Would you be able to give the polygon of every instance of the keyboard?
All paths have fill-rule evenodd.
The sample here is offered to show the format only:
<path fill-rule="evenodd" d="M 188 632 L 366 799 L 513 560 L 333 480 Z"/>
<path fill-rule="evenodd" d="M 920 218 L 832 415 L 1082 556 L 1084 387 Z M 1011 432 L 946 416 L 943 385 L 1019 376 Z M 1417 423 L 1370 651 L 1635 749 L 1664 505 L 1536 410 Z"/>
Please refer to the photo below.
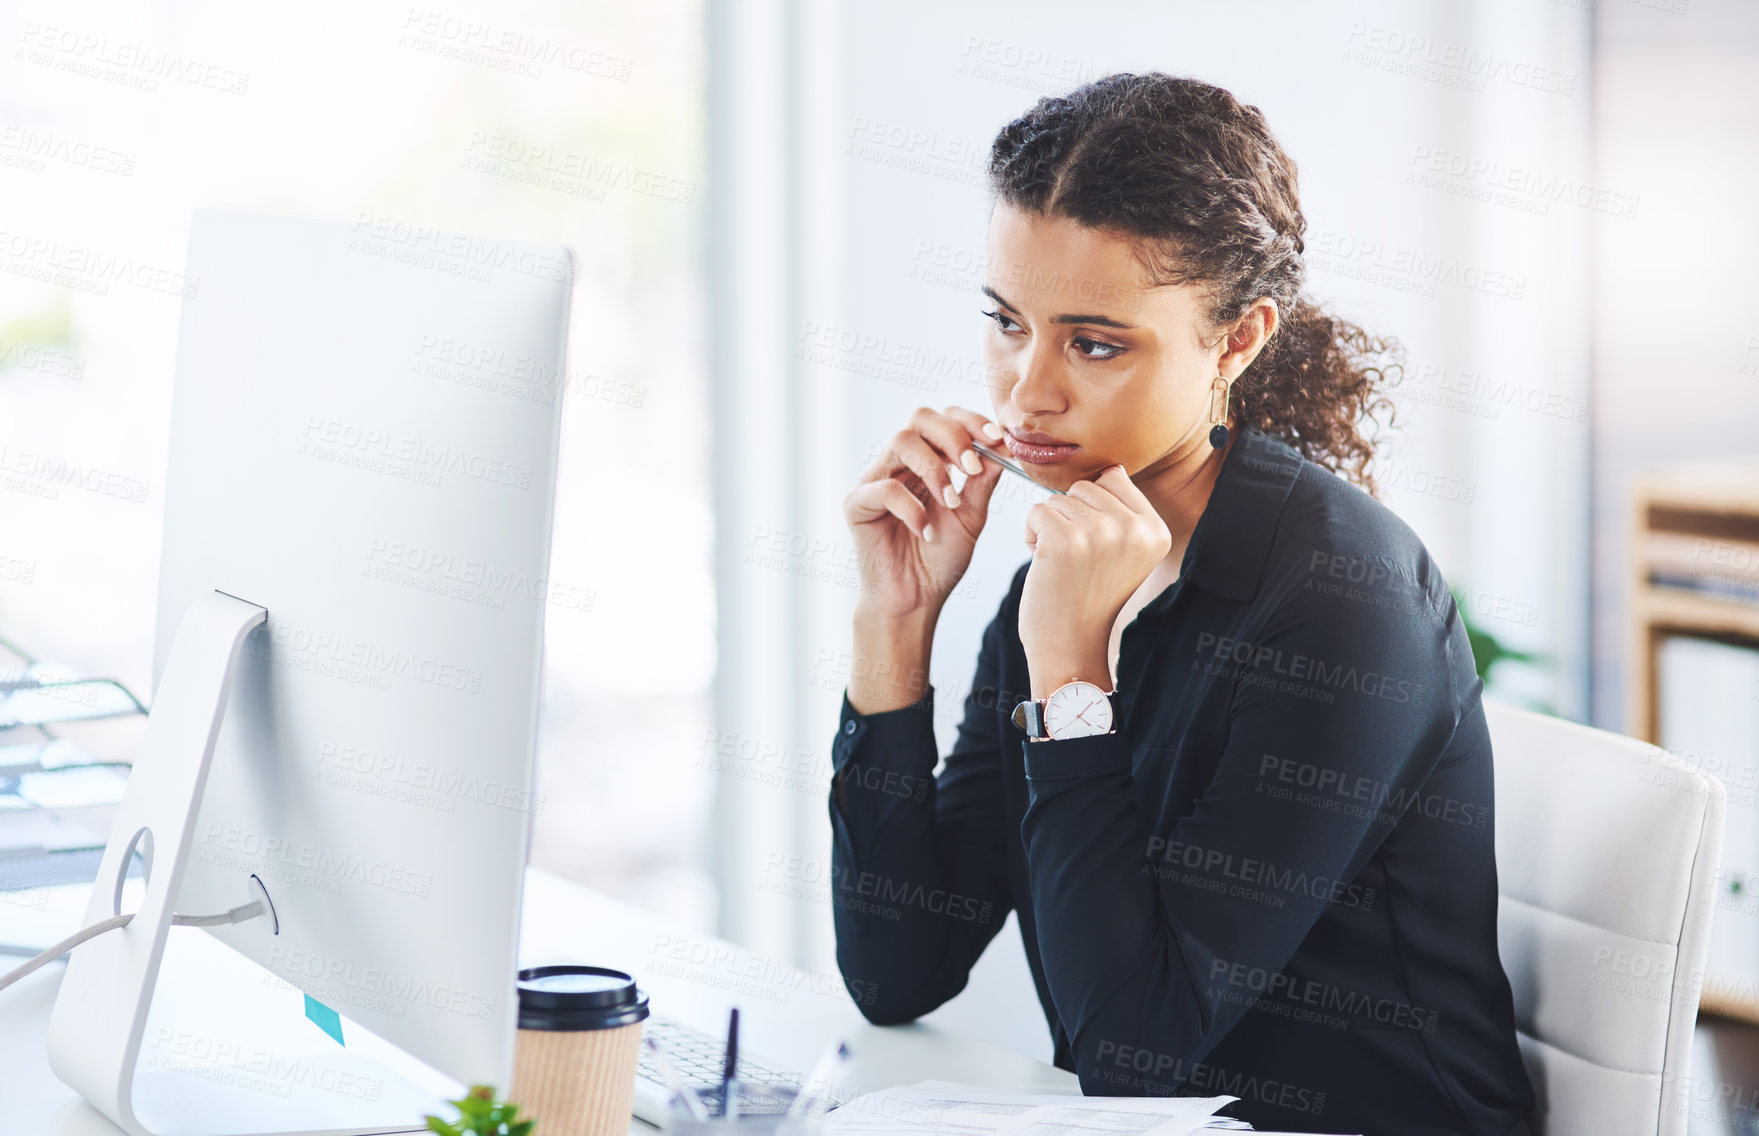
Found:
<path fill-rule="evenodd" d="M 663 1016 L 651 1015 L 644 1023 L 644 1036 L 652 1038 L 685 1083 L 694 1090 L 712 1115 L 720 1114 L 720 1084 L 725 1040 Z M 763 1059 L 741 1047 L 737 1070 L 740 1081 L 739 1104 L 741 1114 L 785 1113 L 805 1075 Z M 662 1127 L 670 1110 L 672 1093 L 645 1047 L 640 1056 L 633 1113 L 636 1117 Z"/>

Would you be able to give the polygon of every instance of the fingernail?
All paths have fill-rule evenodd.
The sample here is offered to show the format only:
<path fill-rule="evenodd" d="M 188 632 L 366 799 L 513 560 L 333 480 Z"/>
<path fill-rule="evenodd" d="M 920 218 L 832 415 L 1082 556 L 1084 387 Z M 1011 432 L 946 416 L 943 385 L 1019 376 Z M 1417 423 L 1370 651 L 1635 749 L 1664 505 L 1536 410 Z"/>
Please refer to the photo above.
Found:
<path fill-rule="evenodd" d="M 949 508 L 957 508 L 959 505 L 959 496 L 957 492 L 953 487 L 949 485 L 943 489 L 943 498 Z"/>
<path fill-rule="evenodd" d="M 999 441 L 1004 437 L 1004 432 L 996 423 L 987 421 L 982 425 L 982 430 L 986 437 Z"/>
<path fill-rule="evenodd" d="M 980 456 L 973 450 L 968 449 L 961 456 L 961 462 L 965 471 L 971 474 L 980 474 L 983 468 Z"/>
<path fill-rule="evenodd" d="M 923 532 L 923 537 L 925 541 L 932 542 L 934 538 L 932 525 L 925 525 Z"/>

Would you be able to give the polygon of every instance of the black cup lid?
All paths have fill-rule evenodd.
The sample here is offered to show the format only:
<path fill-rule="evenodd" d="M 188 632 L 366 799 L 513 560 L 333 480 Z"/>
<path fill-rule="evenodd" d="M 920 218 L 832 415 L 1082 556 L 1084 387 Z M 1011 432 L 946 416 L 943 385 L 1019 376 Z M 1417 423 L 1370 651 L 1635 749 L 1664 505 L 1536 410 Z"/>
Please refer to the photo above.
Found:
<path fill-rule="evenodd" d="M 568 1031 L 612 1028 L 643 1020 L 649 1015 L 648 998 L 629 974 L 609 968 L 569 964 L 522 969 L 518 973 L 519 1028 Z"/>

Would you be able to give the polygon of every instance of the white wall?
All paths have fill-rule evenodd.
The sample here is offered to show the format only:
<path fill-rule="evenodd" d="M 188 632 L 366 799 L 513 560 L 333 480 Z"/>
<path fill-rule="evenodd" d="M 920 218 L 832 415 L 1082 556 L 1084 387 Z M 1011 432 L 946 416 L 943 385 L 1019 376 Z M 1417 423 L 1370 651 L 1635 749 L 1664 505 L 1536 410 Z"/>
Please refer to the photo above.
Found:
<path fill-rule="evenodd" d="M 316 0 L 290 8 L 206 0 L 18 0 L 0 5 L 0 634 L 79 672 L 114 675 L 148 698 L 168 427 L 187 226 L 199 206 L 355 220 L 569 244 L 581 270 L 574 292 L 551 571 L 559 587 L 548 610 L 534 862 L 695 926 L 712 920 L 714 899 L 700 836 L 711 805 L 703 748 L 714 668 L 708 396 L 697 239 L 702 227 L 702 8 L 696 0 L 640 4 L 531 0 L 425 5 L 383 0 Z M 120 742 L 103 755 L 127 760 L 133 748 Z"/>
<path fill-rule="evenodd" d="M 1623 689 L 1628 648 L 1629 481 L 1634 472 L 1662 464 L 1759 454 L 1759 276 L 1759 216 L 1753 205 L 1759 169 L 1759 6 L 1742 0 L 1657 0 L 1602 2 L 1595 22 L 1594 181 L 1638 201 L 1633 215 L 1596 217 L 1592 351 L 1594 370 L 1594 724 L 1621 731 L 1627 726 Z"/>
<path fill-rule="evenodd" d="M 1631 476 L 1641 470 L 1688 460 L 1759 456 L 1759 280 L 1753 263 L 1759 240 L 1753 188 L 1759 179 L 1759 7 L 1745 0 L 1602 0 L 1595 22 L 1594 181 L 1638 201 L 1631 216 L 1597 216 L 1594 234 L 1593 403 L 1594 725 L 1626 729 Z M 1687 1124 L 1693 1136 L 1749 1129 L 1759 1083 L 1758 1032 L 1746 1025 L 1706 1019 L 1697 1028 L 1692 1075 L 1699 1086 L 1715 1085 L 1714 1100 L 1694 1091 Z M 1716 941 L 1737 945 L 1753 936 L 1751 906 L 1726 893 L 1718 905 Z M 1753 795 L 1730 781 L 1728 830 L 1731 836 L 1753 832 Z M 1752 761 L 1751 753 L 1686 753 L 1688 760 L 1705 767 L 1738 772 Z M 1754 851 L 1730 846 L 1727 863 L 1748 864 Z M 1726 736 L 1726 730 L 1699 722 L 1697 732 Z M 1748 926 L 1723 927 L 1730 918 Z"/>

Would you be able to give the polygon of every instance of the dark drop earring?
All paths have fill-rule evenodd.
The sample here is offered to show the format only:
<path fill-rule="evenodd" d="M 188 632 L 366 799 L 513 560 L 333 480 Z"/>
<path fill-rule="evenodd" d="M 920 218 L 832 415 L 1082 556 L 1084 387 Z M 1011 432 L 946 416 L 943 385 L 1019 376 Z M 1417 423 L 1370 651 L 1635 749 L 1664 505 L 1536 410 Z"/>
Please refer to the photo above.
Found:
<path fill-rule="evenodd" d="M 1212 385 L 1210 420 L 1212 424 L 1209 437 L 1212 447 L 1218 450 L 1225 448 L 1229 440 L 1229 430 L 1226 424 L 1230 383 L 1218 374 Z"/>

